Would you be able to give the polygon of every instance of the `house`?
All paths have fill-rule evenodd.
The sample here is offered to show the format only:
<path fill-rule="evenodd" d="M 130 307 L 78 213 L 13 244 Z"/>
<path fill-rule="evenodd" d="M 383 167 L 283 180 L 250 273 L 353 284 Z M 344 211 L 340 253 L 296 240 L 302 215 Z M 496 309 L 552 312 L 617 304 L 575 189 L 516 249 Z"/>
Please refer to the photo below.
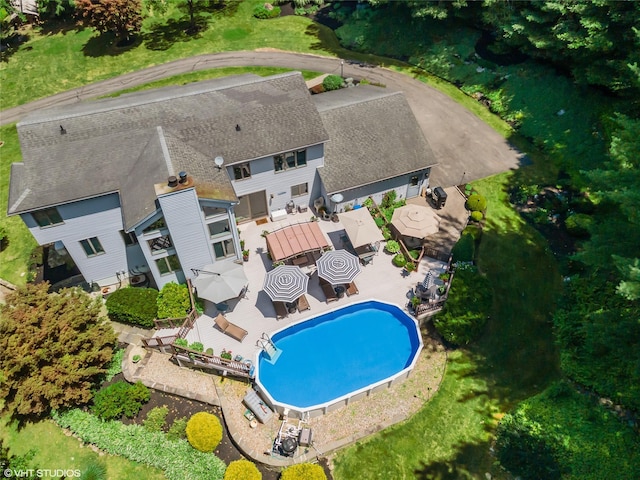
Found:
<path fill-rule="evenodd" d="M 300 73 L 292 72 L 264 78 L 253 75 L 243 75 L 42 110 L 31 114 L 17 125 L 24 162 L 12 164 L 7 214 L 20 216 L 40 245 L 54 244 L 61 253 L 69 255 L 88 283 L 100 286 L 115 285 L 130 275 L 144 272 L 158 289 L 170 281 L 181 282 L 193 277 L 201 266 L 220 261 L 238 261 L 241 257 L 237 224 L 290 211 L 292 206 L 307 207 L 319 199 L 338 210 L 357 204 L 370 195 L 379 200 L 385 192 L 394 189 L 400 198 L 415 196 L 428 185 L 429 170 L 437 162 L 403 95 L 373 86 L 362 86 L 311 96 Z M 344 200 L 332 205 L 330 198 L 339 192 Z"/>

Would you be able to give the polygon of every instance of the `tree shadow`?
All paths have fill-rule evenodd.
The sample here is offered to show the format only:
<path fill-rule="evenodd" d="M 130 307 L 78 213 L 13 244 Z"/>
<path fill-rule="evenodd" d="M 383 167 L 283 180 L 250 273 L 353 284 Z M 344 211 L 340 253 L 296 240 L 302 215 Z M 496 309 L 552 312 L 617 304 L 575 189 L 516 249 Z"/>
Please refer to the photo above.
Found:
<path fill-rule="evenodd" d="M 196 25 L 195 34 L 191 29 L 191 25 L 188 16 L 184 16 L 178 19 L 170 19 L 165 23 L 158 23 L 153 25 L 149 28 L 149 32 L 143 34 L 142 38 L 146 48 L 157 51 L 163 51 L 168 49 L 178 42 L 187 42 L 200 37 L 200 32 L 207 26 L 207 21 L 204 17 L 200 16 L 195 17 L 194 21 Z"/>
<path fill-rule="evenodd" d="M 129 41 L 125 44 L 122 41 L 118 42 L 115 36 L 112 32 L 108 32 L 91 37 L 83 47 L 83 51 L 84 55 L 90 57 L 117 56 L 137 47 L 142 43 L 142 37 L 138 35 L 131 37 Z"/>
<path fill-rule="evenodd" d="M 468 479 L 470 480 L 478 478 L 477 466 L 486 462 L 487 451 L 490 451 L 491 447 L 489 441 L 475 444 L 467 443 L 457 446 L 455 455 L 446 460 L 427 463 L 421 462 L 421 466 L 414 471 L 415 478 L 419 480 L 455 480 Z M 500 467 L 492 465 L 487 467 L 487 472 L 493 476 L 501 472 Z"/>
<path fill-rule="evenodd" d="M 7 62 L 20 48 L 24 44 L 30 40 L 30 36 L 19 32 L 14 32 L 0 42 L 0 61 Z M 27 46 L 22 50 L 30 50 L 33 48 L 31 46 Z"/>
<path fill-rule="evenodd" d="M 48 19 L 40 24 L 39 31 L 43 36 L 52 36 L 57 34 L 61 34 L 65 35 L 70 32 L 81 32 L 86 28 L 81 24 L 76 22 L 70 15 L 69 18 L 54 18 Z"/>

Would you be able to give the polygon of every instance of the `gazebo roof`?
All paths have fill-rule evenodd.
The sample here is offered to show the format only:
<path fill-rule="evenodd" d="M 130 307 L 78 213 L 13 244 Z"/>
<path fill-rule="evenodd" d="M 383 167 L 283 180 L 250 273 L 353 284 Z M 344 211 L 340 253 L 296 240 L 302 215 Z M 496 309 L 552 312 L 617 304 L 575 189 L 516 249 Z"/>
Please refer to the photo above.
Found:
<path fill-rule="evenodd" d="M 329 246 L 329 242 L 321 231 L 317 222 L 307 222 L 288 226 L 266 235 L 267 246 L 272 258 L 274 262 L 285 260 L 308 252 L 319 251 Z"/>

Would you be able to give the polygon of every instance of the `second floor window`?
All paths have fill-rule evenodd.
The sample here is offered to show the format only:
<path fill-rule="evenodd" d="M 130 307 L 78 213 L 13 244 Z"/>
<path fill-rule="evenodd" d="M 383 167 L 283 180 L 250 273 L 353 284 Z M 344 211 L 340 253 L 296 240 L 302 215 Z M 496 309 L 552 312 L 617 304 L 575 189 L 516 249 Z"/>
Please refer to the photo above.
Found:
<path fill-rule="evenodd" d="M 172 243 L 170 235 L 164 235 L 147 241 L 152 254 L 154 255 L 163 252 L 172 247 Z"/>
<path fill-rule="evenodd" d="M 98 238 L 96 237 L 92 237 L 88 239 L 81 240 L 80 243 L 84 250 L 87 256 L 90 257 L 98 255 L 104 253 L 104 250 Z"/>
<path fill-rule="evenodd" d="M 155 221 L 150 225 L 143 230 L 143 233 L 147 234 L 167 227 L 165 222 L 164 217 L 161 217 Z"/>
<path fill-rule="evenodd" d="M 120 232 L 124 242 L 126 246 L 130 246 L 134 245 L 138 243 L 138 239 L 135 233 L 133 232 L 126 232 L 122 229 Z"/>
<path fill-rule="evenodd" d="M 217 221 L 218 222 L 209 223 L 208 226 L 211 238 L 222 236 L 230 234 L 229 222 L 226 218 L 225 220 Z"/>
<path fill-rule="evenodd" d="M 40 227 L 45 227 L 59 224 L 64 223 L 56 207 L 52 207 L 54 208 L 50 208 L 38 211 L 32 213 L 33 218 Z"/>
<path fill-rule="evenodd" d="M 156 260 L 156 264 L 159 271 L 160 275 L 166 275 L 181 269 L 180 263 L 176 254 L 170 255 L 166 257 Z"/>
<path fill-rule="evenodd" d="M 306 156 L 306 150 L 300 150 L 295 152 L 290 152 L 274 156 L 274 168 L 275 172 L 279 172 L 287 170 L 302 167 L 307 165 Z"/>
<path fill-rule="evenodd" d="M 251 178 L 250 164 L 248 162 L 233 166 L 234 178 L 236 180 L 241 180 Z"/>

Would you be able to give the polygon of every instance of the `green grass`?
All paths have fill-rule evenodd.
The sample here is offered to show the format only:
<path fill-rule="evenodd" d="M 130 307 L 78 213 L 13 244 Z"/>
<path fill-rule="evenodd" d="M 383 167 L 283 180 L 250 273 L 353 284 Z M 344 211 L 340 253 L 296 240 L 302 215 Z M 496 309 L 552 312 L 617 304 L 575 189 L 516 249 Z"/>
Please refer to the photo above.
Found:
<path fill-rule="evenodd" d="M 546 249 L 544 240 L 520 218 L 507 202 L 506 188 L 511 174 L 505 173 L 474 183 L 474 187 L 488 199 L 487 223 L 478 251 L 478 265 L 491 282 L 494 293 L 494 303 L 486 331 L 476 345 L 450 353 L 445 377 L 438 393 L 421 411 L 405 423 L 382 432 L 337 454 L 335 465 L 336 480 L 358 478 L 426 478 L 427 472 L 437 478 L 480 478 L 488 471 L 496 478 L 503 478 L 504 473 L 496 466 L 489 450 L 497 419 L 521 400 L 540 391 L 558 376 L 558 358 L 551 333 L 550 318 L 559 289 L 560 279 L 554 259 Z"/>
<path fill-rule="evenodd" d="M 9 245 L 0 253 L 0 278 L 8 281 L 17 285 L 22 285 L 26 283 L 27 279 L 28 262 L 31 252 L 37 245 L 36 241 L 28 230 L 20 217 L 6 217 L 8 194 L 8 187 L 11 163 L 21 161 L 21 155 L 17 132 L 15 125 L 0 126 L 0 139 L 4 144 L 0 149 L 0 210 L 0 225 L 7 229 Z"/>
<path fill-rule="evenodd" d="M 130 461 L 120 457 L 109 455 L 101 456 L 89 448 L 82 445 L 77 439 L 65 435 L 62 430 L 51 421 L 42 421 L 35 423 L 29 423 L 18 429 L 15 422 L 8 425 L 6 416 L 0 418 L 0 436 L 4 441 L 5 446 L 9 446 L 11 455 L 23 455 L 32 449 L 36 452 L 30 466 L 35 469 L 61 469 L 82 470 L 92 462 L 101 462 L 107 467 L 107 478 L 122 480 L 135 480 L 143 478 L 147 480 L 160 480 L 165 478 L 164 474 L 158 469 Z"/>

